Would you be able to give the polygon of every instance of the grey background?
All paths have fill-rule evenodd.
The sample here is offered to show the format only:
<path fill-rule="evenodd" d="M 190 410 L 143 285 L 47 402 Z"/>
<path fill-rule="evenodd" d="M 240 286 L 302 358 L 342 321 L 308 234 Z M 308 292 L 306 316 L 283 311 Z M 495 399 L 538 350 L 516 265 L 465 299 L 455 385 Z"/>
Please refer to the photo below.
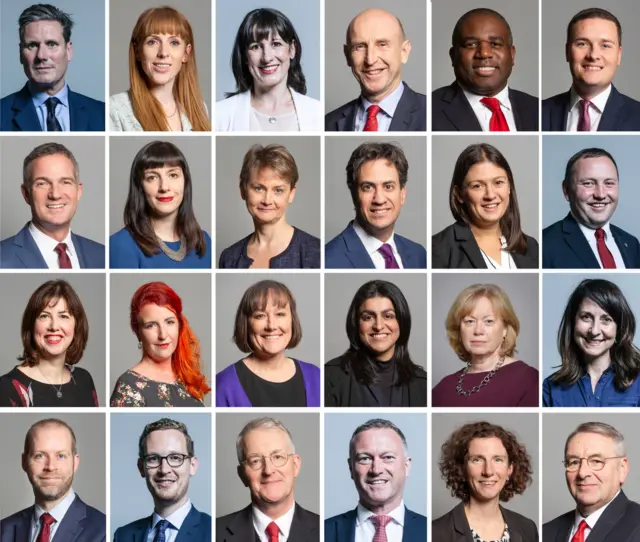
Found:
<path fill-rule="evenodd" d="M 561 362 L 557 347 L 557 334 L 563 314 L 571 294 L 582 280 L 599 278 L 609 280 L 619 287 L 637 318 L 640 313 L 640 292 L 637 287 L 638 283 L 638 275 L 626 273 L 620 274 L 553 274 L 543 273 L 543 318 L 542 322 L 543 346 L 543 358 L 542 369 L 544 378 L 559 370 Z M 640 345 L 637 337 L 633 344 Z"/>
<path fill-rule="evenodd" d="M 142 356 L 142 350 L 138 349 L 138 339 L 131 329 L 129 320 L 131 299 L 137 289 L 144 284 L 154 281 L 162 281 L 171 287 L 182 299 L 183 312 L 200 343 L 200 366 L 203 373 L 207 378 L 207 382 L 212 388 L 211 377 L 211 282 L 209 274 L 145 273 L 133 274 L 111 273 L 110 278 L 111 295 L 110 300 L 110 395 L 118 377 L 139 362 Z M 206 406 L 211 405 L 211 393 L 205 395 L 204 401 Z"/>
<path fill-rule="evenodd" d="M 246 273 L 240 274 L 220 273 L 216 277 L 216 373 L 248 355 L 239 351 L 232 339 L 234 330 L 236 312 L 245 291 L 252 285 L 262 280 L 275 280 L 284 284 L 289 288 L 296 302 L 296 307 L 302 330 L 302 339 L 298 346 L 286 351 L 287 356 L 319 366 L 320 362 L 320 319 L 319 304 L 321 303 L 319 277 L 318 273 L 285 274 L 281 273 L 258 274 Z"/>
<path fill-rule="evenodd" d="M 215 97 L 216 101 L 223 100 L 226 92 L 235 92 L 236 85 L 231 66 L 231 56 L 236 35 L 242 21 L 248 12 L 254 9 L 267 7 L 281 11 L 291 22 L 301 42 L 302 47 L 301 66 L 306 79 L 307 91 L 307 96 L 320 100 L 320 2 L 316 0 L 307 0 L 303 2 L 296 0 L 271 0 L 267 2 L 260 0 L 236 0 L 232 2 L 226 1 L 218 1 L 216 15 L 216 82 Z"/>
<path fill-rule="evenodd" d="M 527 0 L 486 0 L 480 4 L 473 0 L 458 0 L 454 2 L 446 0 L 432 0 L 432 15 L 433 19 L 432 32 L 432 84 L 433 90 L 450 84 L 456 79 L 449 55 L 452 33 L 458 19 L 467 12 L 478 7 L 490 8 L 498 12 L 507 20 L 512 31 L 514 44 L 516 49 L 515 62 L 512 73 L 508 81 L 509 87 L 538 96 L 538 68 L 539 64 L 538 47 L 538 22 L 539 18 L 538 3 Z"/>
<path fill-rule="evenodd" d="M 110 0 L 109 4 L 110 18 L 110 36 L 109 67 L 110 71 L 109 90 L 111 95 L 128 90 L 130 86 L 129 79 L 128 51 L 132 32 L 139 16 L 148 8 L 161 6 L 167 4 L 181 12 L 187 19 L 191 26 L 194 37 L 194 45 L 191 51 L 195 51 L 199 85 L 205 103 L 211 117 L 211 72 L 212 68 L 211 47 L 211 3 L 198 0 L 173 0 L 169 3 L 164 3 L 157 0 Z"/>
<path fill-rule="evenodd" d="M 110 137 L 110 173 L 109 234 L 117 233 L 124 225 L 123 215 L 129 188 L 130 173 L 134 158 L 141 148 L 152 141 L 167 141 L 177 146 L 185 156 L 190 170 L 192 183 L 192 203 L 195 215 L 201 228 L 212 235 L 211 198 L 212 183 L 211 166 L 211 142 L 209 136 L 191 136 L 187 138 L 179 136 L 166 137 L 132 136 Z"/>
<path fill-rule="evenodd" d="M 212 468 L 211 463 L 211 419 L 209 413 L 144 413 L 111 414 L 111 467 L 110 540 L 116 529 L 138 519 L 150 516 L 154 510 L 153 500 L 146 485 L 146 481 L 140 474 L 137 466 L 139 438 L 145 425 L 166 417 L 186 424 L 189 434 L 194 442 L 195 454 L 199 461 L 197 473 L 190 478 L 188 495 L 192 503 L 200 512 L 212 514 L 211 491 Z"/>
<path fill-rule="evenodd" d="M 514 176 L 523 233 L 539 240 L 539 227 L 538 222 L 539 210 L 538 137 L 526 135 L 507 138 L 488 135 L 460 136 L 439 136 L 433 136 L 432 145 L 433 156 L 439 157 L 432 164 L 432 231 L 434 235 L 454 222 L 449 206 L 449 190 L 456 161 L 461 152 L 469 145 L 479 143 L 487 143 L 496 147 L 506 158 Z"/>
<path fill-rule="evenodd" d="M 594 7 L 593 0 L 564 0 L 560 3 L 553 0 L 541 0 L 542 12 L 542 97 L 547 98 L 559 93 L 566 92 L 570 88 L 572 81 L 570 70 L 565 55 L 565 47 L 567 26 L 573 16 L 583 9 Z M 622 40 L 623 52 L 620 65 L 615 73 L 614 84 L 619 91 L 636 99 L 640 98 L 640 83 L 634 73 L 637 73 L 637 59 L 640 52 L 640 35 L 634 31 L 634 23 L 640 16 L 640 4 L 635 0 L 611 0 L 597 5 L 615 14 L 622 26 Z"/>
<path fill-rule="evenodd" d="M 90 2 L 83 0 L 57 0 L 54 5 L 72 16 L 74 24 L 71 34 L 72 52 L 72 59 L 68 66 L 65 79 L 71 90 L 105 102 L 105 5 L 103 0 L 94 0 Z M 27 81 L 20 59 L 18 23 L 19 16 L 23 10 L 37 2 L 33 0 L 1 0 L 0 13 L 1 26 L 0 39 L 0 64 L 2 68 L 2 76 L 0 80 L 0 95 L 5 96 L 10 93 L 19 91 Z"/>
<path fill-rule="evenodd" d="M 627 456 L 629 461 L 630 470 L 623 488 L 626 495 L 629 499 L 636 502 L 640 500 L 640 479 L 636 473 L 640 462 L 640 454 L 638 450 L 638 415 L 629 413 L 603 414 L 578 413 L 573 414 L 555 412 L 542 414 L 543 462 L 543 473 L 542 480 L 544 489 L 542 513 L 543 523 L 548 522 L 562 514 L 575 509 L 576 505 L 567 487 L 564 467 L 561 462 L 564 458 L 564 448 L 567 437 L 582 423 L 595 421 L 607 423 L 613 426 L 625 436 Z"/>
<path fill-rule="evenodd" d="M 358 502 L 358 495 L 354 482 L 351 478 L 348 464 L 349 452 L 349 442 L 353 433 L 358 426 L 373 418 L 381 418 L 393 422 L 404 434 L 406 438 L 410 457 L 412 458 L 411 470 L 406 481 L 403 497 L 405 505 L 411 510 L 422 515 L 427 515 L 427 465 L 429 460 L 427 448 L 427 417 L 423 414 L 394 414 L 384 413 L 345 414 L 325 414 L 325 428 L 330 427 L 325 433 L 325 519 L 354 509 Z"/>
<path fill-rule="evenodd" d="M 4 356 L 2 374 L 7 373 L 20 363 L 16 358 L 24 352 L 20 332 L 23 312 L 26 308 L 30 297 L 38 287 L 49 280 L 64 279 L 70 284 L 79 296 L 86 314 L 89 327 L 88 341 L 82 358 L 77 365 L 90 373 L 94 382 L 100 406 L 107 404 L 106 375 L 106 316 L 105 308 L 106 290 L 105 275 L 101 273 L 13 274 L 0 274 L 0 297 L 4 306 L 13 308 L 7 311 L 0 329 L 0 342 L 3 346 Z"/>
<path fill-rule="evenodd" d="M 105 244 L 104 218 L 105 214 L 105 153 L 103 136 L 48 136 L 4 137 L 0 142 L 0 200 L 3 211 L 0 215 L 0 237 L 4 239 L 17 233 L 31 218 L 31 211 L 21 193 L 23 162 L 27 155 L 36 147 L 45 143 L 54 142 L 62 144 L 72 152 L 79 166 L 79 180 L 83 185 L 83 193 L 76 210 L 71 226 L 73 232 L 100 243 Z"/>
<path fill-rule="evenodd" d="M 519 443 L 524 445 L 530 457 L 531 465 L 533 471 L 531 484 L 522 495 L 515 495 L 509 502 L 500 504 L 508 509 L 521 514 L 538 524 L 539 510 L 540 473 L 539 464 L 539 422 L 537 413 L 514 414 L 500 413 L 463 413 L 459 414 L 433 414 L 432 421 L 432 477 L 433 481 L 432 490 L 432 515 L 433 521 L 445 514 L 461 502 L 452 496 L 441 476 L 438 464 L 441 456 L 441 447 L 453 432 L 464 424 L 485 421 L 498 425 L 509 431 L 515 433 Z"/>
<path fill-rule="evenodd" d="M 427 370 L 426 340 L 427 318 L 427 287 L 425 274 L 392 274 L 378 273 L 339 274 L 333 273 L 325 275 L 325 322 L 324 326 L 325 344 L 325 362 L 343 354 L 349 348 L 349 341 L 346 332 L 346 320 L 349 307 L 357 291 L 362 285 L 371 280 L 386 280 L 396 285 L 401 290 L 409 305 L 411 313 L 411 332 L 409 340 L 409 350 L 413 362 Z"/>
<path fill-rule="evenodd" d="M 640 185 L 636 182 L 637 174 L 637 163 L 636 158 L 640 142 L 640 136 L 622 136 L 618 135 L 604 136 L 594 134 L 586 138 L 574 135 L 558 136 L 546 135 L 542 137 L 542 150 L 543 154 L 542 167 L 542 192 L 543 196 L 542 221 L 543 228 L 563 219 L 570 210 L 569 202 L 565 200 L 562 190 L 562 184 L 567 162 L 573 154 L 585 148 L 596 147 L 604 149 L 611 153 L 617 164 L 619 173 L 619 198 L 617 207 L 610 222 L 636 236 L 640 234 L 637 217 L 637 208 L 634 204 L 640 197 Z"/>
<path fill-rule="evenodd" d="M 326 136 L 325 141 L 325 230 L 325 241 L 328 242 L 341 232 L 356 215 L 351 195 L 346 183 L 346 168 L 351 154 L 359 145 L 374 140 L 370 137 L 362 136 Z M 425 136 L 396 136 L 383 138 L 385 142 L 398 143 L 403 150 L 409 165 L 405 202 L 393 232 L 404 236 L 426 247 L 426 233 L 427 205 L 426 184 L 427 174 L 426 151 L 427 141 Z"/>
<path fill-rule="evenodd" d="M 539 368 L 538 313 L 538 273 L 516 274 L 486 274 L 482 276 L 467 273 L 445 274 L 439 273 L 432 276 L 432 287 L 433 297 L 432 314 L 439 316 L 433 319 L 432 336 L 432 364 L 431 383 L 433 387 L 446 376 L 456 372 L 465 366 L 450 347 L 446 334 L 445 323 L 448 312 L 458 294 L 465 288 L 473 284 L 485 283 L 497 285 L 505 291 L 509 298 L 520 323 L 520 332 L 517 338 L 514 359 L 520 360 L 537 369 Z"/>
<path fill-rule="evenodd" d="M 217 137 L 216 156 L 224 157 L 224 160 L 217 160 L 216 171 L 216 265 L 223 250 L 253 232 L 253 221 L 240 195 L 239 184 L 240 173 L 244 156 L 251 146 L 256 144 L 265 145 L 276 143 L 285 146 L 295 159 L 299 174 L 294 202 L 287 208 L 287 222 L 320 239 L 321 164 L 320 153 L 320 138 L 315 136 L 275 136 L 266 137 L 253 136 L 231 137 Z"/>
<path fill-rule="evenodd" d="M 265 416 L 271 417 L 283 423 L 292 435 L 296 453 L 301 457 L 301 469 L 295 483 L 295 499 L 302 507 L 315 513 L 320 512 L 319 499 L 320 444 L 319 417 L 317 413 L 283 413 L 255 412 L 253 413 L 217 413 L 216 418 L 216 518 L 238 511 L 250 504 L 250 491 L 242 482 L 237 473 L 238 462 L 235 443 L 238 436 L 245 424 L 254 419 Z"/>
<path fill-rule="evenodd" d="M 52 417 L 59 419 L 69 424 L 75 433 L 80 460 L 72 487 L 85 503 L 96 508 L 106 514 L 106 466 L 105 415 L 101 413 L 48 413 L 36 414 L 22 411 L 0 414 L 3 444 L 0 448 L 0 461 L 4 467 L 3 482 L 4 491 L 0 492 L 0 517 L 4 518 L 34 504 L 33 490 L 26 474 L 21 468 L 21 455 L 24 450 L 24 440 L 30 426 L 40 420 Z"/>
<path fill-rule="evenodd" d="M 412 47 L 408 62 L 402 65 L 402 79 L 415 91 L 426 95 L 427 38 L 427 25 L 426 2 L 416 2 L 412 0 L 395 0 L 392 4 L 383 0 L 325 0 L 325 109 L 327 113 L 351 101 L 360 95 L 360 87 L 347 63 L 343 50 L 346 39 L 346 31 L 351 20 L 362 11 L 371 8 L 379 8 L 389 11 L 400 20 L 404 28 L 406 39 L 410 40 Z"/>

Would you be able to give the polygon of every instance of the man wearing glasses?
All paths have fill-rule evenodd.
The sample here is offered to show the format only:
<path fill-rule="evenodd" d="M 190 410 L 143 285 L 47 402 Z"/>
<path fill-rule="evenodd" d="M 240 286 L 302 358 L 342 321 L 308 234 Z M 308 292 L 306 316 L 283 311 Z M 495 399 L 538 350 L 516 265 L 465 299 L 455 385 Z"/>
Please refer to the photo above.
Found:
<path fill-rule="evenodd" d="M 196 474 L 198 467 L 198 460 L 194 453 L 194 445 L 185 424 L 167 418 L 163 418 L 145 426 L 139 440 L 139 450 L 138 467 L 140 473 L 146 480 L 147 487 L 154 501 L 154 511 L 151 516 L 137 520 L 116 530 L 113 542 L 162 542 L 211 541 L 211 517 L 207 514 L 200 512 L 192 505 L 188 495 L 190 477 Z"/>
<path fill-rule="evenodd" d="M 251 495 L 251 504 L 240 511 L 216 519 L 216 542 L 284 542 L 316 542 L 320 541 L 319 516 L 303 508 L 295 501 L 294 486 L 301 467 L 301 457 L 296 454 L 291 434 L 282 423 L 272 418 L 265 417 L 250 421 L 242 430 L 236 441 L 236 448 L 238 463 L 237 472 L 244 485 L 249 488 Z"/>
<path fill-rule="evenodd" d="M 562 515 L 543 526 L 543 540 L 569 542 L 599 541 L 632 542 L 640 542 L 640 504 L 630 501 L 621 489 L 628 475 L 629 467 L 623 435 L 612 426 L 599 422 L 588 422 L 582 424 L 569 436 L 565 445 L 565 475 L 569 491 L 576 502 L 576 509 Z"/>

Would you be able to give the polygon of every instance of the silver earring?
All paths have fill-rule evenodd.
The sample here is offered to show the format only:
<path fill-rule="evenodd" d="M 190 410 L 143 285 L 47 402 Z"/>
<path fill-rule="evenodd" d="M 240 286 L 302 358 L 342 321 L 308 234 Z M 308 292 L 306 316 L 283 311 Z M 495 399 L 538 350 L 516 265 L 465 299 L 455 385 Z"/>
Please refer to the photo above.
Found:
<path fill-rule="evenodd" d="M 142 342 L 138 342 L 138 349 L 142 349 Z"/>

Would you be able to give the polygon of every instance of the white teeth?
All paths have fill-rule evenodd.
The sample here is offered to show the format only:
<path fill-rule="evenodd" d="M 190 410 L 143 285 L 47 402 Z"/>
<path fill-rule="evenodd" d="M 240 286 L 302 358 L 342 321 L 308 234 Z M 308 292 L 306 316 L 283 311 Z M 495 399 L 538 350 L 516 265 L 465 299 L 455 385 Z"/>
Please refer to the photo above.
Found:
<path fill-rule="evenodd" d="M 587 66 L 586 65 L 585 70 L 590 71 L 599 71 L 603 68 L 601 67 L 591 66 Z"/>
<path fill-rule="evenodd" d="M 62 204 L 50 204 L 52 205 L 47 205 L 47 208 L 52 209 L 57 209 L 62 208 L 66 205 Z"/>
<path fill-rule="evenodd" d="M 476 69 L 479 71 L 486 72 L 490 72 L 495 71 L 495 67 L 480 67 Z"/>
<path fill-rule="evenodd" d="M 386 481 L 382 480 L 379 480 L 371 482 L 371 485 L 378 485 L 386 483 Z"/>
<path fill-rule="evenodd" d="M 380 339 L 385 338 L 389 335 L 385 333 L 386 334 L 374 334 L 372 335 L 374 339 Z"/>

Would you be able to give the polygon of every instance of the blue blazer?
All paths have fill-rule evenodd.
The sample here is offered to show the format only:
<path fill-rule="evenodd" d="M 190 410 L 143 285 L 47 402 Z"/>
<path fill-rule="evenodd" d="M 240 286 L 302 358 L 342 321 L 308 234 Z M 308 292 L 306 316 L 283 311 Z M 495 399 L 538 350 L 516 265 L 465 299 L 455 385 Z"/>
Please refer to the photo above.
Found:
<path fill-rule="evenodd" d="M 0 268 L 13 269 L 48 269 L 46 263 L 35 241 L 29 231 L 27 224 L 15 235 L 0 242 Z M 101 244 L 81 236 L 71 233 L 72 240 L 78 256 L 80 267 L 84 269 L 105 269 L 105 247 Z"/>
<path fill-rule="evenodd" d="M 205 513 L 200 512 L 193 506 L 187 515 L 180 529 L 176 538 L 176 542 L 186 542 L 190 541 L 199 542 L 211 542 L 212 524 L 211 516 Z M 117 529 L 114 534 L 113 542 L 146 542 L 147 538 L 147 531 L 151 527 L 152 515 L 135 521 Z"/>
<path fill-rule="evenodd" d="M 325 520 L 325 542 L 355 542 L 355 531 L 357 514 L 355 509 Z M 422 542 L 427 540 L 427 518 L 412 511 L 405 507 L 405 521 L 403 532 L 402 542 Z"/>
<path fill-rule="evenodd" d="M 75 498 L 56 531 L 54 538 L 54 542 L 62 541 L 67 542 L 104 542 L 106 538 L 106 518 L 103 513 L 84 503 L 77 494 Z M 0 522 L 0 542 L 24 542 L 28 540 L 34 511 L 34 507 L 32 506 L 4 519 Z"/>
<path fill-rule="evenodd" d="M 544 228 L 542 238 L 543 268 L 580 269 L 601 269 L 600 265 L 574 217 L 569 213 L 564 219 Z M 640 244 L 637 238 L 614 225 L 610 225 L 612 236 L 621 253 L 626 268 L 640 268 Z"/>
<path fill-rule="evenodd" d="M 34 131 L 41 132 L 42 130 L 27 84 L 20 91 L 6 96 L 0 100 L 0 131 Z M 105 131 L 105 103 L 74 92 L 69 89 L 68 95 L 70 114 L 70 131 Z"/>
<path fill-rule="evenodd" d="M 640 131 L 640 102 L 622 94 L 612 85 L 611 92 L 605 106 L 598 128 L 598 132 L 609 131 Z M 570 91 L 542 100 L 542 131 L 565 131 L 570 100 Z"/>
<path fill-rule="evenodd" d="M 361 269 L 375 269 L 374 264 L 353 227 L 353 221 L 340 234 L 325 245 L 325 268 L 330 269 L 356 268 Z M 397 234 L 394 234 L 394 240 L 402 261 L 404 268 L 411 269 L 426 269 L 426 251 L 423 246 Z"/>

